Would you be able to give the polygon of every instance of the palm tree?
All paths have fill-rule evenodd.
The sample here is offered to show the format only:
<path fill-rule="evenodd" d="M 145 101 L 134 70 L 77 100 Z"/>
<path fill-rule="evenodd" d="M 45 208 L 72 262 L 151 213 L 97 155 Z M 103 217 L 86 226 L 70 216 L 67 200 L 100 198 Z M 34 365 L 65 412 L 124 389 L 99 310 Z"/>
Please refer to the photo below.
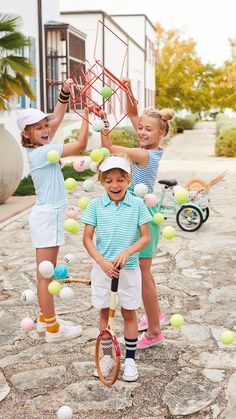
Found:
<path fill-rule="evenodd" d="M 29 41 L 18 29 L 22 22 L 20 17 L 6 14 L 0 14 L 0 110 L 7 110 L 7 101 L 12 99 L 16 95 L 26 95 L 33 100 L 35 99 L 34 93 L 25 77 L 34 75 L 34 68 L 28 59 L 19 55 L 18 51 L 26 46 L 30 45 Z"/>

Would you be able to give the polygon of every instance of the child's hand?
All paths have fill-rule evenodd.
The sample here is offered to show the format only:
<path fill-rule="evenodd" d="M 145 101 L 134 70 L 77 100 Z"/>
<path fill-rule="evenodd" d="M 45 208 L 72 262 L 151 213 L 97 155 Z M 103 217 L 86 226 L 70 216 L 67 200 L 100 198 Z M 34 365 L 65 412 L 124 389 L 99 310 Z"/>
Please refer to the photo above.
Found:
<path fill-rule="evenodd" d="M 113 263 L 113 266 L 117 269 L 122 269 L 126 264 L 127 263 L 130 256 L 130 253 L 125 249 L 117 255 Z"/>
<path fill-rule="evenodd" d="M 67 78 L 63 84 L 63 91 L 66 93 L 71 93 L 72 89 L 72 86 L 75 84 L 72 78 L 68 78 L 68 80 Z"/>
<path fill-rule="evenodd" d="M 111 278 L 114 277 L 118 277 L 119 275 L 119 269 L 113 266 L 115 265 L 109 261 L 108 261 L 104 259 L 100 264 L 101 269 L 105 272 L 105 274 Z"/>

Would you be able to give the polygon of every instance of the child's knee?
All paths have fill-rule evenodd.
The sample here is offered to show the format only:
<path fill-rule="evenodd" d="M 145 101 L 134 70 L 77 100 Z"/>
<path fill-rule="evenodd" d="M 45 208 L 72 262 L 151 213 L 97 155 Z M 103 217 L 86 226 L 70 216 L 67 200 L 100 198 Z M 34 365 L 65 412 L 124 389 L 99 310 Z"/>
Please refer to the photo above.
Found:
<path fill-rule="evenodd" d="M 129 321 L 130 320 L 134 320 L 136 318 L 136 314 L 135 310 L 128 310 L 124 308 L 121 308 L 121 312 L 122 316 L 124 319 L 125 320 Z"/>

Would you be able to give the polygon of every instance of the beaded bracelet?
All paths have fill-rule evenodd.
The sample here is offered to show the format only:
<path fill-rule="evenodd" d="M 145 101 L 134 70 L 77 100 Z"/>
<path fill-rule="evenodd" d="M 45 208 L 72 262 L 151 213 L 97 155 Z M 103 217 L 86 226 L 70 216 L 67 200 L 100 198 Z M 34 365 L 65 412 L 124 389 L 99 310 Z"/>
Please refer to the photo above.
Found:
<path fill-rule="evenodd" d="M 104 129 L 109 130 L 110 126 L 110 124 L 108 120 L 103 120 L 104 125 Z"/>

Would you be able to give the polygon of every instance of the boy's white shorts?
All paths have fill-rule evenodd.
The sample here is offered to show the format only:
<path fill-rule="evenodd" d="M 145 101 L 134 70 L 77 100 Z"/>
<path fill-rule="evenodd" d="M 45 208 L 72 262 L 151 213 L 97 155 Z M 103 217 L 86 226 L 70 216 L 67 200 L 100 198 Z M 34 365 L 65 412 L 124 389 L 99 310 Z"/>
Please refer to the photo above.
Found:
<path fill-rule="evenodd" d="M 121 269 L 120 274 L 118 288 L 118 305 L 128 310 L 133 310 L 139 308 L 141 304 L 141 271 L 139 267 L 138 268 L 129 270 Z M 95 261 L 94 263 L 91 274 L 92 305 L 97 308 L 108 308 L 110 302 L 111 284 L 111 280 L 102 270 L 98 264 Z"/>
<path fill-rule="evenodd" d="M 33 207 L 29 216 L 29 226 L 32 243 L 33 247 L 38 248 L 44 248 L 58 246 L 64 244 L 64 228 L 65 214 L 67 205 L 63 204 L 62 206 L 53 205 L 49 204 L 43 205 L 36 205 Z"/>

